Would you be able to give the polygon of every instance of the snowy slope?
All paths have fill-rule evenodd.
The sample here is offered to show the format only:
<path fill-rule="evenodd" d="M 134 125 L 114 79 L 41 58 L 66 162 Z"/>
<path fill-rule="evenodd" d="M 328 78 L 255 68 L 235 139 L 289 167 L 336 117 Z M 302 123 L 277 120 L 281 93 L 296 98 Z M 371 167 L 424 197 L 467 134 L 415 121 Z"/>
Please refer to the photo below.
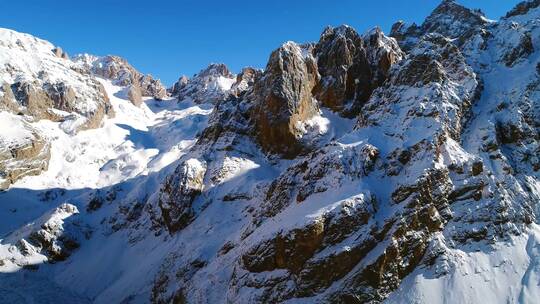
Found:
<path fill-rule="evenodd" d="M 87 198 L 92 196 L 95 192 L 113 186 L 126 192 L 144 192 L 144 189 L 137 189 L 160 171 L 175 161 L 193 144 L 197 132 L 204 128 L 210 109 L 204 105 L 178 105 L 172 101 L 157 102 L 151 99 L 139 109 L 127 100 L 114 97 L 123 88 L 112 85 L 109 81 L 101 80 L 109 95 L 116 114 L 116 118 L 107 120 L 102 128 L 81 132 L 76 135 L 66 134 L 62 129 L 61 124 L 43 120 L 32 125 L 50 138 L 52 147 L 49 169 L 40 176 L 28 177 L 11 186 L 10 191 L 0 194 L 2 221 L 0 228 L 0 234 L 4 236 L 2 242 L 3 262 L 1 267 L 3 271 L 13 272 L 29 264 L 43 262 L 44 257 L 39 255 L 22 256 L 16 254 L 14 260 L 5 260 L 6 256 L 12 256 L 15 243 L 23 236 L 18 236 L 13 230 L 33 221 L 62 202 L 69 201 L 85 211 Z M 13 287 L 21 278 L 17 276 L 1 281 L 11 286 L 10 296 L 20 293 L 36 303 L 47 303 L 48 299 L 54 298 L 59 289 L 53 282 L 47 282 L 41 274 L 35 285 L 45 284 L 40 293 L 36 293 L 34 298 L 21 290 Z M 109 254 L 121 253 L 122 243 L 109 240 L 108 244 L 114 248 L 103 250 Z M 88 216 L 83 221 L 98 225 L 99 216 Z M 91 248 L 100 244 L 100 240 L 88 244 L 90 254 L 95 255 Z M 104 266 L 102 271 L 111 270 L 109 266 Z M 148 181 L 150 189 L 157 187 Z M 87 267 L 93 267 L 90 261 L 86 261 Z M 49 295 L 41 299 L 41 293 Z M 76 268 L 75 273 L 79 272 L 83 268 Z M 123 271 L 121 265 L 116 269 Z M 52 271 L 44 269 L 45 274 Z M 49 268 L 46 264 L 40 268 Z M 13 137 L 18 133 L 10 133 Z M 20 141 L 24 138 L 17 136 Z M 67 297 L 66 303 L 71 302 Z"/>

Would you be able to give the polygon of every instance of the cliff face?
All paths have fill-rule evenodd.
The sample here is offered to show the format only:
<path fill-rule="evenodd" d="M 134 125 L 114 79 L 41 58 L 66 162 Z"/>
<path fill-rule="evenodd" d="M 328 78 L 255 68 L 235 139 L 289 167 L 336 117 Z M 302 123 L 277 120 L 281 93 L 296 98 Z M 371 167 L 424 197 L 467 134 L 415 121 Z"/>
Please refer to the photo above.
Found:
<path fill-rule="evenodd" d="M 59 168 L 53 152 L 53 171 L 72 167 L 78 158 L 102 164 L 95 169 L 98 183 L 72 190 L 25 193 L 29 202 L 43 196 L 55 207 L 33 218 L 42 226 L 12 231 L 0 246 L 14 245 L 9 257 L 0 255 L 0 270 L 16 268 L 38 256 L 42 261 L 70 260 L 56 265 L 55 283 L 68 285 L 81 268 L 103 278 L 102 283 L 85 277 L 72 288 L 96 303 L 131 301 L 165 303 L 399 303 L 532 302 L 540 292 L 536 279 L 540 274 L 538 266 L 540 181 L 540 116 L 539 89 L 540 9 L 538 1 L 523 2 L 498 21 L 487 20 L 480 11 L 444 0 L 420 26 L 396 23 L 388 37 L 378 27 L 362 35 L 347 25 L 323 30 L 319 42 L 301 45 L 289 41 L 271 53 L 264 72 L 247 67 L 236 76 L 223 64 L 213 64 L 190 79 L 183 76 L 169 91 L 173 98 L 131 105 L 126 99 L 147 94 L 131 90 L 140 78 L 115 64 L 80 76 L 100 75 L 118 115 L 115 126 L 94 130 L 98 134 L 115 134 L 98 159 L 81 153 Z M 19 127 L 26 141 L 10 141 L 10 149 L 0 153 L 0 169 L 19 157 L 35 157 L 34 167 L 45 169 L 38 160 L 57 145 L 43 145 L 36 124 L 30 121 Z M 0 105 L 1 114 L 20 120 L 13 113 L 32 103 L 17 101 L 16 95 L 25 89 L 10 83 Z M 69 105 L 77 91 L 59 86 L 52 104 Z M 118 267 L 105 262 L 95 249 L 121 257 Z M 14 197 L 15 190 L 8 188 L 0 200 Z M 50 55 L 60 62 L 64 53 L 57 50 Z M 24 187 L 28 179 L 15 184 Z"/>

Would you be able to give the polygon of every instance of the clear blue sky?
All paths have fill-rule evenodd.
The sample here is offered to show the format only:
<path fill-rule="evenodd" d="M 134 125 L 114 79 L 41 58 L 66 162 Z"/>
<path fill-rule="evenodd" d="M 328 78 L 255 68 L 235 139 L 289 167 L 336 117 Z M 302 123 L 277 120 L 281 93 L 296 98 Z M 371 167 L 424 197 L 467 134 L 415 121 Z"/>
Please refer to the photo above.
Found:
<path fill-rule="evenodd" d="M 85 52 L 100 55 L 113 54 L 123 56 L 140 71 L 154 75 L 170 86 L 181 74 L 192 75 L 212 62 L 224 62 L 234 71 L 238 71 L 244 66 L 264 67 L 271 51 L 287 40 L 301 42 L 316 41 L 326 25 L 349 24 L 361 32 L 378 25 L 387 33 L 396 20 L 419 23 L 439 4 L 439 0 L 238 0 L 231 1 L 201 0 L 196 1 L 188 0 L 169 1 L 161 0 L 86 0 L 0 0 L 0 26 L 32 34 L 60 46 L 72 54 Z M 516 4 L 520 0 L 462 0 L 459 2 L 469 7 L 481 8 L 490 19 L 497 19 Z"/>

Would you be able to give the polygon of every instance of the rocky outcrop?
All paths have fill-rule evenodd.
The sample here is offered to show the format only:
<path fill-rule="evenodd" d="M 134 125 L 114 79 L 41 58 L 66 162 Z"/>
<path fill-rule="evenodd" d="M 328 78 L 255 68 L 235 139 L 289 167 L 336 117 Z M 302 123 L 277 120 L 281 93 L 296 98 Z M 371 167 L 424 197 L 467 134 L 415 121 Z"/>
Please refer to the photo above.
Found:
<path fill-rule="evenodd" d="M 363 101 L 368 100 L 370 93 L 370 89 L 371 73 L 362 39 L 358 33 L 350 27 L 346 26 L 335 28 L 329 27 L 324 30 L 319 41 L 315 47 L 315 53 L 317 60 L 319 73 L 321 74 L 321 80 L 314 89 L 314 95 L 324 106 L 336 111 L 352 111 L 349 109 L 354 108 L 358 111 L 359 106 L 350 103 L 354 103 L 356 96 Z"/>
<path fill-rule="evenodd" d="M 83 97 L 76 93 L 73 87 L 67 85 L 63 82 L 53 83 L 42 83 L 36 82 L 16 82 L 10 86 L 11 92 L 5 95 L 6 99 L 12 96 L 13 100 L 7 102 L 7 104 L 17 104 L 18 106 L 15 113 L 23 113 L 30 116 L 36 120 L 46 119 L 54 121 L 63 121 L 66 115 L 64 113 L 76 113 L 86 117 L 86 121 L 76 127 L 75 132 L 82 130 L 95 128 L 100 126 L 105 115 L 114 116 L 114 114 L 107 95 L 102 85 L 97 81 L 86 84 L 93 89 L 94 98 L 98 102 L 94 107 L 87 110 L 81 108 L 81 100 Z M 59 110 L 64 112 L 58 112 L 53 110 Z"/>
<path fill-rule="evenodd" d="M 540 1 L 536 0 L 528 0 L 530 1 L 525 1 L 518 4 L 511 10 L 505 15 L 505 18 L 509 18 L 527 14 L 530 10 L 538 8 L 540 5 Z"/>
<path fill-rule="evenodd" d="M 128 63 L 126 59 L 116 56 L 109 55 L 102 57 L 98 57 L 86 54 L 75 56 L 73 59 L 79 69 L 100 77 L 112 80 L 116 85 L 123 86 L 136 86 L 140 91 L 142 96 L 148 96 L 158 100 L 164 99 L 167 95 L 167 91 L 166 89 L 159 80 L 155 79 L 150 75 L 145 75 L 141 73 Z"/>
<path fill-rule="evenodd" d="M 312 54 L 313 45 L 299 45 L 293 42 L 287 42 L 271 54 L 263 76 L 254 85 L 253 89 L 248 98 L 254 100 L 255 104 L 252 115 L 256 127 L 257 139 L 265 151 L 281 154 L 289 158 L 293 157 L 303 150 L 300 140 L 303 133 L 299 127 L 299 124 L 318 114 L 319 108 L 311 93 L 319 79 L 316 60 Z"/>
<path fill-rule="evenodd" d="M 21 116 L 17 116 L 4 112 L 0 112 L 0 125 L 3 130 L 0 130 L 0 190 L 6 189 L 12 184 L 25 176 L 38 175 L 43 171 L 47 169 L 50 157 L 50 145 L 37 130 L 24 120 Z"/>
<path fill-rule="evenodd" d="M 126 94 L 128 99 L 137 107 L 141 105 L 143 101 L 142 99 L 142 95 L 141 91 L 139 87 L 134 85 L 129 85 L 126 89 L 127 93 Z"/>
<path fill-rule="evenodd" d="M 90 236 L 91 232 L 87 226 L 77 220 L 78 209 L 73 205 L 65 203 L 48 212 L 23 229 L 15 231 L 8 235 L 6 239 L 15 244 L 17 249 L 23 257 L 34 255 L 38 253 L 46 256 L 46 260 L 52 263 L 62 261 L 68 258 L 80 245 L 81 240 Z"/>
<path fill-rule="evenodd" d="M 53 54 L 58 57 L 64 59 L 69 59 L 69 55 L 60 47 L 54 47 L 56 48 L 52 49 Z"/>
<path fill-rule="evenodd" d="M 385 35 L 380 28 L 377 27 L 365 34 L 363 38 L 366 51 L 367 59 L 370 65 L 372 78 L 371 81 L 371 86 L 374 88 L 380 87 L 385 82 L 389 75 L 391 66 L 399 62 L 405 57 L 405 53 L 400 48 L 396 40 Z"/>
<path fill-rule="evenodd" d="M 160 193 L 159 203 L 159 207 L 161 211 L 163 221 L 171 234 L 184 228 L 192 221 L 195 214 L 193 203 L 197 196 L 203 191 L 204 185 L 204 179 L 206 171 L 206 164 L 196 159 L 190 159 L 183 162 L 176 170 L 174 174 L 168 177 L 163 186 Z"/>

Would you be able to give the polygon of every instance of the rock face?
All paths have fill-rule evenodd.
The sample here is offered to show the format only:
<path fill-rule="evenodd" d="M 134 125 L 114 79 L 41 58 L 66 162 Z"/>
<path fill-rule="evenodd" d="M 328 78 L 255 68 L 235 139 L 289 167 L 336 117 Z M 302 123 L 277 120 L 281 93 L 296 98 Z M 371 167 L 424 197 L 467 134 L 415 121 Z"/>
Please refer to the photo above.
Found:
<path fill-rule="evenodd" d="M 525 1 L 520 3 L 505 15 L 505 18 L 511 18 L 516 16 L 525 15 L 531 10 L 534 9 L 538 8 L 540 6 L 540 2 L 536 0 L 533 0 L 529 1 Z"/>
<path fill-rule="evenodd" d="M 74 56 L 74 61 L 79 69 L 103 78 L 113 80 L 116 85 L 131 87 L 129 88 L 137 87 L 142 96 L 148 96 L 158 100 L 164 99 L 167 95 L 166 88 L 162 85 L 160 81 L 155 79 L 150 75 L 144 75 L 138 71 L 123 58 L 109 55 L 103 57 L 99 57 L 86 54 Z"/>
<path fill-rule="evenodd" d="M 394 39 L 386 37 L 378 28 L 361 37 L 352 27 L 342 26 L 338 28 L 328 28 L 322 33 L 320 41 L 314 45 L 298 45 L 290 41 L 272 53 L 264 74 L 255 82 L 251 91 L 247 93 L 245 98 L 253 100 L 254 106 L 250 116 L 255 123 L 256 137 L 264 150 L 290 158 L 310 149 L 309 144 L 303 141 L 304 129 L 303 125 L 319 114 L 319 104 L 347 117 L 353 117 L 359 113 L 361 107 L 369 98 L 374 90 L 383 84 L 392 65 L 401 60 L 404 55 Z"/>
<path fill-rule="evenodd" d="M 386 37 L 380 30 L 376 29 L 362 37 L 353 29 L 347 26 L 342 26 L 337 28 L 328 28 L 323 32 L 314 52 L 317 60 L 321 80 L 314 89 L 314 96 L 325 106 L 335 111 L 341 112 L 343 116 L 353 117 L 359 113 L 361 107 L 369 98 L 373 90 L 382 84 L 386 78 L 389 69 L 393 64 L 402 59 L 403 54 L 396 42 L 391 38 Z"/>
<path fill-rule="evenodd" d="M 292 42 L 287 42 L 272 53 L 263 76 L 255 83 L 252 93 L 249 98 L 253 98 L 255 103 L 253 117 L 258 133 L 257 137 L 261 145 L 265 150 L 282 154 L 286 157 L 292 157 L 303 149 L 299 141 L 302 134 L 299 124 L 318 114 L 319 108 L 311 93 L 319 79 L 316 60 L 311 54 L 313 45 L 298 45 Z"/>
<path fill-rule="evenodd" d="M 225 99 L 229 96 L 229 91 L 235 81 L 235 77 L 224 64 L 210 64 L 208 67 L 202 70 L 191 78 L 181 77 L 178 82 L 174 84 L 172 90 L 173 96 L 177 96 L 179 101 L 189 100 L 198 103 L 216 103 Z"/>

